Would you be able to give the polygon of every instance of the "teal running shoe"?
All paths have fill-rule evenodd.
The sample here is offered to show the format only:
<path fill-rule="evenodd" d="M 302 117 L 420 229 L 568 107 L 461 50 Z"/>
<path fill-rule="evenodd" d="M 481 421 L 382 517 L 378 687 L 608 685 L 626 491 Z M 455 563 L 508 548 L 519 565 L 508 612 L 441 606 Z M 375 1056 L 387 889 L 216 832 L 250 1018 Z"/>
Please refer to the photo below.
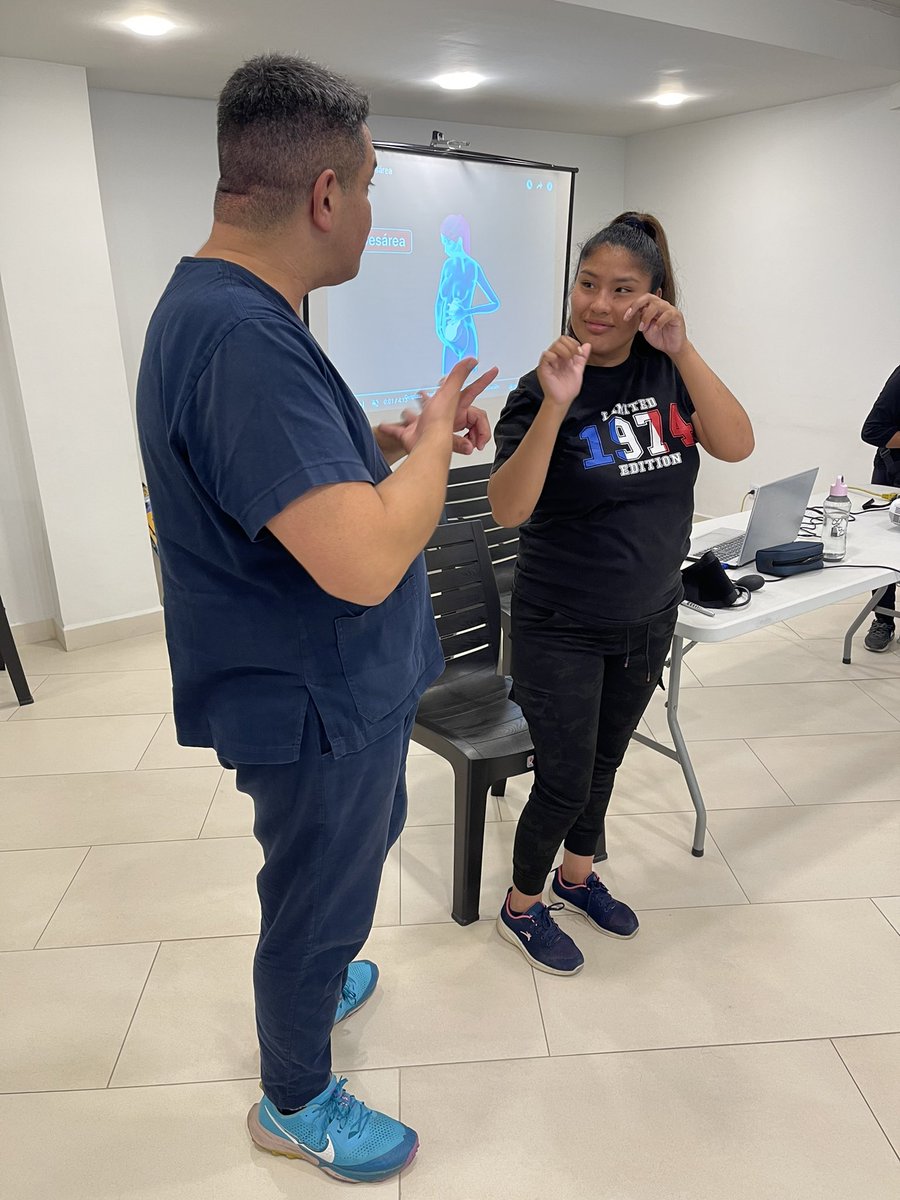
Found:
<path fill-rule="evenodd" d="M 346 1079 L 336 1079 L 333 1075 L 326 1089 L 294 1114 L 283 1115 L 266 1096 L 249 1111 L 247 1123 L 251 1138 L 257 1146 L 271 1153 L 310 1162 L 332 1177 L 348 1182 L 377 1182 L 398 1174 L 412 1161 L 419 1147 L 418 1136 L 414 1130 L 381 1112 L 371 1110 L 345 1090 Z"/>
<path fill-rule="evenodd" d="M 349 964 L 347 977 L 337 1009 L 335 1024 L 339 1023 L 358 1010 L 369 1000 L 375 989 L 379 976 L 379 969 L 373 962 L 366 960 L 355 960 Z"/>

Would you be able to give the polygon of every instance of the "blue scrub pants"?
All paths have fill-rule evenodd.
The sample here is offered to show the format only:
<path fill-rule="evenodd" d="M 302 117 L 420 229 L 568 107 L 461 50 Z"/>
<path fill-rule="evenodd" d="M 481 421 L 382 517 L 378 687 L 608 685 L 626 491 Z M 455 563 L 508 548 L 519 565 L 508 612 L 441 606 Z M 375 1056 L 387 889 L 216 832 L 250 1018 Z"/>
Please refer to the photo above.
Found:
<path fill-rule="evenodd" d="M 281 765 L 237 765 L 237 788 L 253 797 L 255 809 L 254 834 L 263 848 L 265 862 L 257 878 L 262 926 L 254 963 L 254 989 L 263 1087 L 270 1100 L 281 1110 L 300 1108 L 324 1089 L 331 1078 L 331 1033 L 348 964 L 356 957 L 370 933 L 385 857 L 401 831 L 406 815 L 405 763 L 416 708 L 392 731 L 358 753 L 334 759 L 315 706 L 308 706 L 298 761 Z"/>

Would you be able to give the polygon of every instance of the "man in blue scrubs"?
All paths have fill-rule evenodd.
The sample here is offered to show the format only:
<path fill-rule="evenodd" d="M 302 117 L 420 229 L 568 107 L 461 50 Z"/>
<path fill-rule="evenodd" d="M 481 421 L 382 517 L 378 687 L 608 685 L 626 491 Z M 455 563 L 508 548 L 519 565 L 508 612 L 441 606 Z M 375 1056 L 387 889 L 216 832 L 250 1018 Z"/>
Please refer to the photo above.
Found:
<path fill-rule="evenodd" d="M 441 514 L 451 451 L 480 449 L 490 437 L 486 416 L 471 405 L 496 372 L 463 387 L 475 360 L 460 362 L 415 418 L 371 431 L 359 405 L 297 315 L 307 292 L 355 277 L 372 221 L 368 193 L 375 167 L 365 96 L 345 80 L 301 59 L 269 54 L 239 67 L 223 90 L 218 108 L 219 176 L 211 237 L 196 256 L 181 260 L 150 322 L 138 385 L 139 433 L 159 539 L 176 723 L 180 744 L 213 747 L 255 804 L 255 832 L 265 854 L 258 881 L 262 925 L 253 973 L 264 1096 L 247 1117 L 251 1135 L 262 1148 L 308 1160 L 341 1179 L 372 1182 L 399 1172 L 419 1147 L 414 1130 L 359 1103 L 331 1073 L 330 1029 L 369 998 L 379 975 L 374 963 L 353 961 L 370 932 L 384 859 L 406 818 L 405 761 L 417 700 L 443 668 L 421 551 Z"/>

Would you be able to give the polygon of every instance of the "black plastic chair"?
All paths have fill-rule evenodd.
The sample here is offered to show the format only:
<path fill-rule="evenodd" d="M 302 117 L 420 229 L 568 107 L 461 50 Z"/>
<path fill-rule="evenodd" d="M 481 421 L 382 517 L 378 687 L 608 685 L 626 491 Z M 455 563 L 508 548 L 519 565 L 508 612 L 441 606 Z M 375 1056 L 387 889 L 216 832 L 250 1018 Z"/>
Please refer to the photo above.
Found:
<path fill-rule="evenodd" d="M 508 610 L 519 539 L 519 529 L 499 526 L 493 518 L 487 498 L 487 489 L 492 467 L 492 463 L 481 463 L 469 466 L 455 468 L 450 471 L 446 496 L 446 516 L 449 521 L 478 519 L 483 526 L 501 602 L 501 610 Z"/>
<path fill-rule="evenodd" d="M 501 630 L 502 634 L 499 667 L 501 674 L 509 675 L 511 667 L 510 640 L 511 621 L 510 608 L 512 586 L 519 540 L 519 529 L 496 525 L 487 497 L 487 488 L 493 466 L 490 462 L 450 470 L 446 498 L 446 516 L 449 521 L 478 519 L 483 526 L 499 593 Z M 491 789 L 494 796 L 504 796 L 506 780 L 498 780 Z"/>
<path fill-rule="evenodd" d="M 34 703 L 13 637 L 5 610 L 0 597 L 0 670 L 6 670 L 13 685 L 19 705 L 22 706 Z"/>
<path fill-rule="evenodd" d="M 493 783 L 532 770 L 533 749 L 526 723 L 519 707 L 509 698 L 510 679 L 497 673 L 500 636 L 499 596 L 483 527 L 478 520 L 439 525 L 424 551 L 433 606 L 446 664 L 444 675 L 428 689 L 419 703 L 412 739 L 438 754 L 452 765 L 455 782 L 453 891 L 452 917 L 464 926 L 478 920 L 487 794 Z"/>

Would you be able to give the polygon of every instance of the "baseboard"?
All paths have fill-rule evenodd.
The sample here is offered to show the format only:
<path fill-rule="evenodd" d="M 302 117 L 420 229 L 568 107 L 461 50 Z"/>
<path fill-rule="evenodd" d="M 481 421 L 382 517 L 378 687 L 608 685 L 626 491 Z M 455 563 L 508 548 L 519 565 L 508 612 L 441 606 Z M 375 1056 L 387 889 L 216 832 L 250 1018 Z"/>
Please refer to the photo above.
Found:
<path fill-rule="evenodd" d="M 48 637 L 54 638 L 68 651 L 82 649 L 97 645 L 162 631 L 164 627 L 163 614 L 161 607 L 149 611 L 111 620 L 90 623 L 82 625 L 63 627 L 54 621 L 50 624 L 54 627 Z"/>
<path fill-rule="evenodd" d="M 16 644 L 20 646 L 54 639 L 57 635 L 56 631 L 57 627 L 56 623 L 52 618 L 42 620 L 11 625 L 11 630 Z"/>

